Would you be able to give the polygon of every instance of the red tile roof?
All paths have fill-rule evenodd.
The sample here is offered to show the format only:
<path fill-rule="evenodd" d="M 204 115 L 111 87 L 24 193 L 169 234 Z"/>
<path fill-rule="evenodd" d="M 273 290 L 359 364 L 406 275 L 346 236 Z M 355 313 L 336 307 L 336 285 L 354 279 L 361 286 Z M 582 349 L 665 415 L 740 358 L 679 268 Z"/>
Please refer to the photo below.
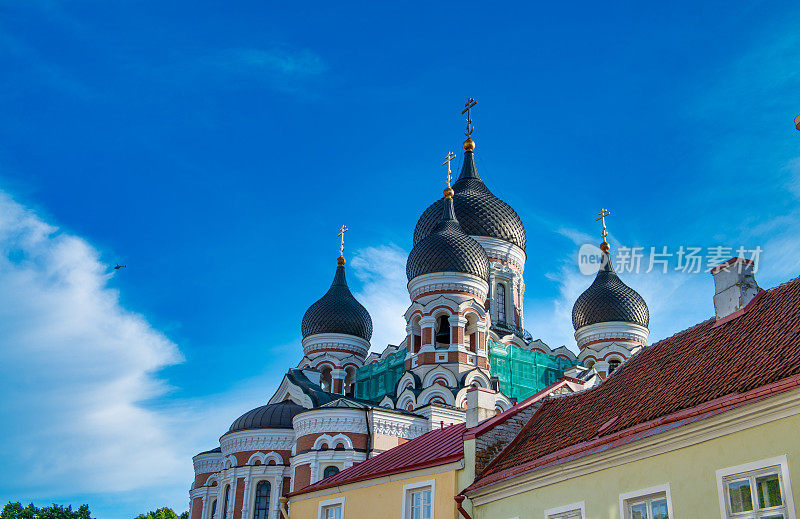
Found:
<path fill-rule="evenodd" d="M 296 495 L 328 488 L 439 465 L 461 460 L 464 455 L 462 435 L 467 427 L 462 423 L 431 431 L 400 445 L 291 494 Z"/>
<path fill-rule="evenodd" d="M 626 362 L 598 387 L 570 395 L 547 399 L 519 434 L 485 470 L 482 477 L 464 491 L 468 492 L 516 475 L 569 460 L 686 423 L 775 392 L 800 387 L 800 277 L 785 284 L 761 293 L 740 313 L 730 320 L 718 322 L 713 318 L 645 348 Z"/>

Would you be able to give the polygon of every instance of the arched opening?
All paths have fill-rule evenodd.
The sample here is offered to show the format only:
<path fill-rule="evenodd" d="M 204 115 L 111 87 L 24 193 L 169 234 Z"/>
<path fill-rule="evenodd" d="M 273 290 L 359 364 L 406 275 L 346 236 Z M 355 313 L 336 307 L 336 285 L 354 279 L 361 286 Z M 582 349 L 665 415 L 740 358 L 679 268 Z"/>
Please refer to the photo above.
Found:
<path fill-rule="evenodd" d="M 479 340 L 478 339 L 478 315 L 471 313 L 466 315 L 467 322 L 465 327 L 464 338 L 466 348 L 472 352 L 477 352 Z"/>
<path fill-rule="evenodd" d="M 256 488 L 254 514 L 254 519 L 268 519 L 269 502 L 271 490 L 271 484 L 267 481 L 263 480 L 258 482 Z"/>
<path fill-rule="evenodd" d="M 321 375 L 321 379 L 320 384 L 322 389 L 327 392 L 331 392 L 332 388 L 332 367 L 326 364 L 319 368 Z"/>
<path fill-rule="evenodd" d="M 421 328 L 420 324 L 421 316 L 417 315 L 412 318 L 411 323 L 411 342 L 410 349 L 412 354 L 418 353 L 421 347 Z"/>
<path fill-rule="evenodd" d="M 323 474 L 323 478 L 327 478 L 336 474 L 339 472 L 339 468 L 336 466 L 328 466 L 324 469 Z"/>
<path fill-rule="evenodd" d="M 619 368 L 622 362 L 618 359 L 614 358 L 615 359 L 610 359 L 608 362 L 608 373 L 609 375 Z"/>
<path fill-rule="evenodd" d="M 345 370 L 346 374 L 344 384 L 345 382 L 345 395 L 350 396 L 354 396 L 354 392 L 355 384 L 354 385 L 356 369 L 354 366 L 348 366 Z"/>
<path fill-rule="evenodd" d="M 449 321 L 449 315 L 444 314 L 437 317 L 437 325 L 435 337 L 436 347 L 449 347 L 451 343 L 451 327 Z"/>
<path fill-rule="evenodd" d="M 502 283 L 497 283 L 496 288 L 497 316 L 499 324 L 507 324 L 506 309 L 506 286 Z"/>
<path fill-rule="evenodd" d="M 448 385 L 447 380 L 441 377 L 437 377 L 439 378 L 434 379 L 432 383 L 434 384 L 438 384 L 444 387 L 447 387 Z"/>
<path fill-rule="evenodd" d="M 335 450 L 340 451 L 345 450 L 345 446 L 344 443 L 337 443 L 334 449 Z"/>
<path fill-rule="evenodd" d="M 430 399 L 428 403 L 431 404 L 446 404 L 445 399 L 439 396 L 435 396 Z"/>
<path fill-rule="evenodd" d="M 223 500 L 222 519 L 228 519 L 228 514 L 230 491 L 230 485 L 227 485 L 224 491 Z"/>
<path fill-rule="evenodd" d="M 215 519 L 216 513 L 217 504 L 217 500 L 216 499 L 212 501 L 210 515 L 209 519 Z"/>
<path fill-rule="evenodd" d="M 261 465 L 261 460 L 255 460 L 254 463 L 254 465 L 259 466 L 257 465 Z"/>

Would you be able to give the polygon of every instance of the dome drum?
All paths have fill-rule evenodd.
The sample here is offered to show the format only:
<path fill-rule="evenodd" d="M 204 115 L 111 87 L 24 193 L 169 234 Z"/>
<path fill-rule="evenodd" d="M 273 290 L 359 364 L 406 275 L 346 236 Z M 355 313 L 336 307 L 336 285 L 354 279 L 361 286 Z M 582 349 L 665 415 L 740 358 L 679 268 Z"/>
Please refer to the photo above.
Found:
<path fill-rule="evenodd" d="M 487 299 L 489 288 L 488 283 L 483 279 L 475 275 L 458 272 L 438 272 L 417 276 L 408 282 L 408 290 L 412 301 L 418 301 L 425 303 L 424 299 L 434 298 L 444 293 L 451 295 L 460 293 L 468 297 L 473 297 L 482 302 Z"/>

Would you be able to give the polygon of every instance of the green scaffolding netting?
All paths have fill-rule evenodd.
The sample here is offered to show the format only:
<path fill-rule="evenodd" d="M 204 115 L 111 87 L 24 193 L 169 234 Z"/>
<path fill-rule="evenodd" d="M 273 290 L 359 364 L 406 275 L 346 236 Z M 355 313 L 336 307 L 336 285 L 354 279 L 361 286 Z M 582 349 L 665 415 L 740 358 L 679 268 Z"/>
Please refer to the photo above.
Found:
<path fill-rule="evenodd" d="M 356 385 L 355 396 L 359 398 L 378 402 L 381 398 L 387 394 L 394 394 L 397 385 L 405 370 L 404 364 L 406 353 L 406 349 L 401 349 L 382 360 L 362 367 L 357 370 L 355 376 Z"/>
<path fill-rule="evenodd" d="M 520 401 L 531 396 L 556 381 L 563 376 L 565 370 L 573 366 L 574 362 L 570 360 L 550 355 L 534 350 L 529 350 L 508 344 L 490 340 L 490 369 L 493 377 L 498 377 L 500 390 L 506 395 Z"/>
<path fill-rule="evenodd" d="M 556 381 L 563 376 L 565 370 L 573 366 L 575 361 L 490 340 L 489 350 L 491 375 L 498 378 L 500 390 L 507 396 L 522 401 Z M 397 385 L 405 370 L 404 364 L 406 353 L 404 348 L 380 361 L 357 369 L 355 376 L 356 387 L 355 397 L 378 402 L 387 394 L 394 394 Z"/>

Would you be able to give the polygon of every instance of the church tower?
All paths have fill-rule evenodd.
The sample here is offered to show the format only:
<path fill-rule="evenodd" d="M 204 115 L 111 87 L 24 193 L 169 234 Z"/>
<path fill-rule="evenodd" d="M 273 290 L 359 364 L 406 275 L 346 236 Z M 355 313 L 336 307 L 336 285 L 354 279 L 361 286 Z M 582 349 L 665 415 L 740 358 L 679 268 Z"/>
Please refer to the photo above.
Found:
<path fill-rule="evenodd" d="M 577 344 L 580 350 L 578 358 L 580 364 L 595 369 L 602 379 L 608 376 L 622 363 L 647 344 L 649 333 L 649 310 L 643 297 L 620 279 L 614 270 L 611 259 L 610 246 L 606 240 L 607 235 L 605 219 L 610 213 L 604 209 L 599 214 L 598 220 L 602 220 L 601 266 L 594 281 L 587 290 L 580 295 L 573 306 L 572 318 Z"/>
<path fill-rule="evenodd" d="M 353 379 L 356 369 L 362 366 L 369 350 L 373 327 L 371 318 L 366 308 L 357 301 L 350 291 L 345 277 L 344 236 L 347 228 L 343 225 L 339 234 L 341 238 L 340 254 L 333 282 L 324 296 L 310 306 L 303 317 L 301 326 L 304 356 L 298 367 L 315 369 L 321 373 L 321 385 L 324 390 L 339 394 L 352 394 Z"/>
<path fill-rule="evenodd" d="M 490 320 L 485 307 L 489 288 L 489 260 L 482 246 L 463 231 L 457 219 L 448 167 L 448 185 L 444 192 L 439 219 L 429 234 L 415 245 L 408 258 L 406 269 L 411 304 L 406 313 L 407 329 L 407 346 L 406 367 L 425 381 L 432 370 L 441 371 L 442 382 L 431 379 L 431 383 L 454 387 L 461 384 L 461 375 L 476 368 L 486 370 L 484 381 L 488 382 L 488 350 L 486 336 Z"/>
<path fill-rule="evenodd" d="M 521 219 L 511 207 L 491 192 L 478 173 L 475 161 L 475 143 L 471 137 L 473 129 L 471 115 L 475 100 L 470 97 L 463 112 L 467 114 L 466 140 L 463 145 L 464 151 L 463 162 L 459 177 L 453 185 L 453 201 L 456 217 L 463 231 L 483 247 L 489 260 L 489 308 L 491 319 L 491 329 L 497 340 L 511 333 L 524 338 L 523 301 L 525 285 L 523 276 L 526 258 L 526 234 Z M 418 221 L 414 233 L 414 246 L 427 237 L 438 223 L 444 201 L 438 200 L 426 209 Z"/>

